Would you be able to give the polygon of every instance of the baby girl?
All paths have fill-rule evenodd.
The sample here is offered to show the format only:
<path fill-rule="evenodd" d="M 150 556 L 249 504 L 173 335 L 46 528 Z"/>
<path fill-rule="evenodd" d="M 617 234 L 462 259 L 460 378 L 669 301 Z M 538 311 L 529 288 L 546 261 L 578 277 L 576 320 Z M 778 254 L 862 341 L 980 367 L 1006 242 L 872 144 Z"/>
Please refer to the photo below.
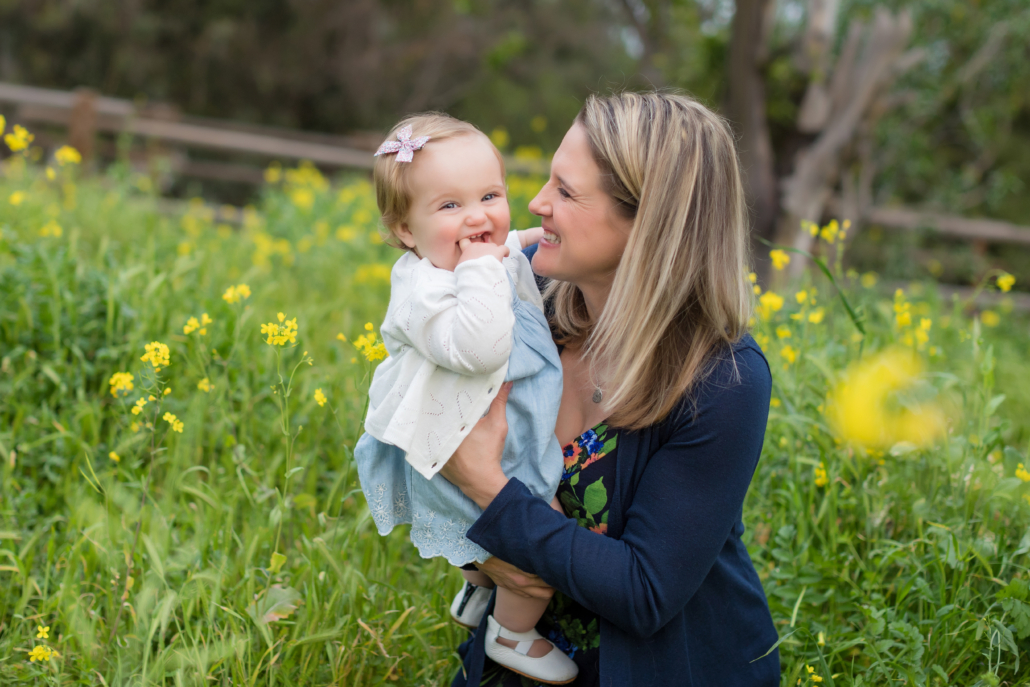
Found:
<path fill-rule="evenodd" d="M 514 382 L 506 407 L 508 430 L 502 465 L 505 474 L 523 482 L 534 494 L 561 510 L 554 498 L 563 468 L 563 456 L 554 433 L 562 382 L 560 361 L 544 315 L 541 298 L 530 265 L 520 249 L 538 240 L 541 229 L 510 233 L 503 158 L 488 138 L 472 125 L 438 113 L 410 116 L 398 124 L 376 154 L 374 177 L 378 205 L 392 244 L 407 251 L 392 268 L 390 302 L 381 331 L 389 356 L 374 372 L 364 433 L 354 450 L 360 480 L 378 531 L 385 536 L 396 524 L 411 523 L 410 538 L 424 558 L 441 556 L 462 569 L 466 584 L 451 603 L 451 616 L 464 626 L 479 627 L 494 583 L 473 565 L 491 556 L 464 536 L 482 511 L 438 472 L 489 407 L 504 381 Z M 487 656 L 514 671 L 542 682 L 564 685 L 577 677 L 576 664 L 533 629 L 546 608 L 547 600 L 526 599 L 499 587 L 493 614 L 485 619 Z"/>

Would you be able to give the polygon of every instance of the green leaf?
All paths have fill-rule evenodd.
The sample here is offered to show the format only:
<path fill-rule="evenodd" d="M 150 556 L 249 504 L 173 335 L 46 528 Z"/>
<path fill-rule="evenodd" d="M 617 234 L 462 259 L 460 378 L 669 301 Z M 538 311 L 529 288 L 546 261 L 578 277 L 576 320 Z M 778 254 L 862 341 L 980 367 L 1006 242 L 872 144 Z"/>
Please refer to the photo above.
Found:
<path fill-rule="evenodd" d="M 1030 585 L 1025 581 L 1021 579 L 1013 579 L 1008 585 L 997 593 L 996 596 L 999 600 L 1006 599 L 1015 599 L 1021 601 L 1026 601 L 1027 597 L 1030 592 Z"/>
<path fill-rule="evenodd" d="M 589 514 L 593 515 L 598 513 L 606 507 L 608 501 L 606 489 L 603 484 L 603 477 L 587 487 L 584 493 L 584 504 L 585 508 Z"/>
<path fill-rule="evenodd" d="M 273 552 L 271 556 L 271 560 L 269 564 L 269 572 L 273 574 L 278 573 L 287 559 L 286 556 L 277 552 Z"/>
<path fill-rule="evenodd" d="M 580 474 L 581 473 L 577 472 L 570 478 L 569 483 L 571 486 L 575 486 L 579 483 Z"/>
<path fill-rule="evenodd" d="M 246 609 L 248 614 L 259 626 L 287 618 L 295 612 L 299 605 L 303 602 L 300 593 L 295 589 L 278 585 L 272 585 L 265 594 L 250 604 Z"/>

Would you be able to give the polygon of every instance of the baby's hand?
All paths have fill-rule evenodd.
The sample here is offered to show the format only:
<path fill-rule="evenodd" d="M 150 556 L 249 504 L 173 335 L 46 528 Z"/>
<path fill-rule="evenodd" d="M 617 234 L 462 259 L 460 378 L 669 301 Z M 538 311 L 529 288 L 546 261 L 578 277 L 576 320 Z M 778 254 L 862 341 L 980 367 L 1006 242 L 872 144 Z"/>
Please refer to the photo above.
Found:
<path fill-rule="evenodd" d="M 458 242 L 459 247 L 462 252 L 461 256 L 457 264 L 485 256 L 493 256 L 499 261 L 508 256 L 510 252 L 507 246 L 503 245 L 498 245 L 491 242 L 473 242 L 466 237 Z"/>
<path fill-rule="evenodd" d="M 520 242 L 520 244 L 523 249 L 536 244 L 540 241 L 543 236 L 544 231 L 542 227 L 538 227 L 519 231 L 517 232 Z"/>

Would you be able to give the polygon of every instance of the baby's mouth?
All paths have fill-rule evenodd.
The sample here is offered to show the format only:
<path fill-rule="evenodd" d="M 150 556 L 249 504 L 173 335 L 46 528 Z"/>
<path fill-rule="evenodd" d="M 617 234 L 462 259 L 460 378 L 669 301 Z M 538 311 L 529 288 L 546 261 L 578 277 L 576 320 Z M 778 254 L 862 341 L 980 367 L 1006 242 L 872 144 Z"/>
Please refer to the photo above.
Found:
<path fill-rule="evenodd" d="M 477 242 L 484 243 L 488 241 L 489 232 L 485 232 L 480 234 L 479 234 L 468 237 L 469 242 Z"/>

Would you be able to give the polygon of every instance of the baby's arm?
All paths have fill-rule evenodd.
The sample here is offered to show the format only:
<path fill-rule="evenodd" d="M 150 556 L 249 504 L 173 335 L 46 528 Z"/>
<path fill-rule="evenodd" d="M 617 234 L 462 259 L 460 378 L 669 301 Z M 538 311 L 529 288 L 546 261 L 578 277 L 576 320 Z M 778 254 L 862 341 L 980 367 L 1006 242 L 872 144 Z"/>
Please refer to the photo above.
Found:
<path fill-rule="evenodd" d="M 511 348 L 511 335 L 514 324 L 511 292 L 506 269 L 499 260 L 490 255 L 459 263 L 453 273 L 422 265 L 416 269 L 425 270 L 398 311 L 396 321 L 401 335 L 426 358 L 436 364 L 461 374 L 490 374 L 500 369 L 507 363 Z"/>
<path fill-rule="evenodd" d="M 520 246 L 524 249 L 539 242 L 543 236 L 544 231 L 542 227 L 537 227 L 518 231 L 515 233 L 518 235 Z"/>

